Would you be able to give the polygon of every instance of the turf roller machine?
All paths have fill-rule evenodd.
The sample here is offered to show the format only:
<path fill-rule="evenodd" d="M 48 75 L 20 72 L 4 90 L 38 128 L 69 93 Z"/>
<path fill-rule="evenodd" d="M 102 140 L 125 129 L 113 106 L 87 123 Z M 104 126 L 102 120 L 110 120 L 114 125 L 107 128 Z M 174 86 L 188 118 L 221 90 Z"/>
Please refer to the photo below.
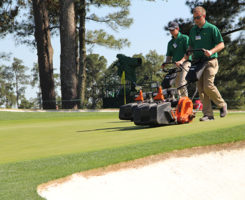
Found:
<path fill-rule="evenodd" d="M 167 70 L 167 74 L 164 78 L 161 85 L 156 85 L 151 88 L 157 88 L 157 93 L 144 94 L 141 89 L 139 91 L 139 95 L 135 98 L 135 102 L 127 104 L 121 106 L 119 112 L 119 118 L 122 120 L 129 120 L 133 121 L 135 125 L 148 125 L 152 126 L 169 125 L 183 123 L 187 123 L 191 121 L 195 116 L 193 112 L 193 105 L 191 100 L 187 97 L 183 97 L 178 100 L 177 91 L 182 87 L 176 88 L 171 88 L 177 73 L 184 69 L 175 67 L 171 69 Z M 163 63 L 166 64 L 174 64 L 172 63 Z"/>
<path fill-rule="evenodd" d="M 181 66 L 172 68 L 167 70 L 163 68 L 163 71 L 167 73 L 162 82 L 161 86 L 157 86 L 158 88 L 158 93 L 151 98 L 145 99 L 142 90 L 139 91 L 139 95 L 135 98 L 135 102 L 124 105 L 121 106 L 119 112 L 119 119 L 124 120 L 129 120 L 133 121 L 135 125 L 146 125 L 155 126 L 187 123 L 191 122 L 195 116 L 195 112 L 193 110 L 193 103 L 192 101 L 197 92 L 197 89 L 191 99 L 187 97 L 176 98 L 179 89 L 189 84 L 197 81 L 201 76 L 206 66 L 205 64 L 208 60 L 200 60 L 193 62 L 186 76 L 187 84 L 183 85 L 178 88 L 171 88 L 178 73 L 185 69 Z M 186 54 L 190 54 L 196 51 L 204 52 L 204 49 L 195 49 L 193 50 L 188 50 Z M 163 63 L 166 65 L 176 63 Z"/>

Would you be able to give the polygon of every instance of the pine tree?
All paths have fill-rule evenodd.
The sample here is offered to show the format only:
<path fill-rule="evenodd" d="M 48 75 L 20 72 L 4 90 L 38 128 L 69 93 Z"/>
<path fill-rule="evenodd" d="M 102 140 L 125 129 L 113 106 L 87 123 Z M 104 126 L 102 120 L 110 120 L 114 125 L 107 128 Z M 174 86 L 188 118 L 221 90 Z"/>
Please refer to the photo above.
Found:
<path fill-rule="evenodd" d="M 101 108 L 102 104 L 102 87 L 104 83 L 104 76 L 106 68 L 107 62 L 105 58 L 104 57 L 97 54 L 89 54 L 88 56 L 87 54 L 86 62 L 87 66 L 86 71 L 87 76 L 86 83 L 85 102 L 86 107 L 95 109 L 96 108 Z"/>
<path fill-rule="evenodd" d="M 130 0 L 112 0 L 102 1 L 96 0 L 92 1 L 81 0 L 76 4 L 78 19 L 79 17 L 79 52 L 80 58 L 78 74 L 78 99 L 81 99 L 80 106 L 83 107 L 83 103 L 85 99 L 86 83 L 86 44 L 91 45 L 95 44 L 105 46 L 111 48 L 117 48 L 119 49 L 126 45 L 126 46 L 130 45 L 127 39 L 115 39 L 114 36 L 107 33 L 103 29 L 95 30 L 86 30 L 86 22 L 91 21 L 98 23 L 103 23 L 108 25 L 113 30 L 117 31 L 119 27 L 128 27 L 132 24 L 132 19 L 128 18 L 129 12 Z M 116 11 L 105 16 L 100 16 L 95 13 L 90 12 L 91 8 L 95 7 L 101 9 L 104 7 L 115 8 L 119 9 L 119 11 Z"/>
<path fill-rule="evenodd" d="M 51 43 L 51 39 L 49 27 L 49 20 L 47 6 L 47 0 L 34 0 L 32 1 L 33 5 L 33 9 L 35 22 L 35 39 L 37 46 L 38 61 L 40 81 L 41 90 L 42 94 L 43 106 L 44 109 L 55 109 L 56 105 L 55 96 L 54 84 L 53 71 L 53 49 Z"/>
<path fill-rule="evenodd" d="M 75 11 L 75 7 L 74 0 L 60 0 L 60 36 L 61 50 L 60 73 L 61 80 L 62 100 L 62 108 L 67 109 L 73 109 L 77 108 L 77 83 L 76 48 L 76 32 Z"/>

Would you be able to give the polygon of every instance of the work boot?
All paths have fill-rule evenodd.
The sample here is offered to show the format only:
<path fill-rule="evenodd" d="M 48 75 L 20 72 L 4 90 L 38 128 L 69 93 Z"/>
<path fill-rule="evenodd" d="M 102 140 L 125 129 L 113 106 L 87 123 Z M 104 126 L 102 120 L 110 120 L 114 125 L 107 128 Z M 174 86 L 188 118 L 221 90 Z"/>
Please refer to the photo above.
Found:
<path fill-rule="evenodd" d="M 203 121 L 207 121 L 214 120 L 214 117 L 212 116 L 204 116 L 198 120 Z"/>
<path fill-rule="evenodd" d="M 225 117 L 227 114 L 228 113 L 227 108 L 227 104 L 226 104 L 221 108 L 220 109 L 220 117 Z"/>

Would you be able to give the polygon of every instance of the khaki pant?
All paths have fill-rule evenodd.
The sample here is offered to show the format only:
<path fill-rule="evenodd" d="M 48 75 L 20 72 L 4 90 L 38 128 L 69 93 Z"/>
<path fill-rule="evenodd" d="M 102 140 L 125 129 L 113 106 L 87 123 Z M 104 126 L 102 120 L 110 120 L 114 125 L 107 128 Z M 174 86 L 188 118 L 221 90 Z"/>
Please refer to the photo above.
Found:
<path fill-rule="evenodd" d="M 226 104 L 224 100 L 218 90 L 214 84 L 215 75 L 217 74 L 219 68 L 218 61 L 217 59 L 213 59 L 209 61 L 205 64 L 207 65 L 203 72 L 203 73 L 197 83 L 197 86 L 199 94 L 200 100 L 202 101 L 203 105 L 203 112 L 204 116 L 213 116 L 213 112 L 212 108 L 211 101 L 218 107 L 220 108 L 224 106 Z"/>
<path fill-rule="evenodd" d="M 188 82 L 185 79 L 186 76 L 188 71 L 189 71 L 190 65 L 191 67 L 191 63 L 187 61 L 188 62 L 184 62 L 182 67 L 185 68 L 182 71 L 177 73 L 175 81 L 175 87 L 177 88 L 181 86 L 186 84 Z M 178 94 L 180 98 L 181 97 L 187 96 L 188 98 L 188 91 L 186 86 L 182 87 L 178 90 Z"/>

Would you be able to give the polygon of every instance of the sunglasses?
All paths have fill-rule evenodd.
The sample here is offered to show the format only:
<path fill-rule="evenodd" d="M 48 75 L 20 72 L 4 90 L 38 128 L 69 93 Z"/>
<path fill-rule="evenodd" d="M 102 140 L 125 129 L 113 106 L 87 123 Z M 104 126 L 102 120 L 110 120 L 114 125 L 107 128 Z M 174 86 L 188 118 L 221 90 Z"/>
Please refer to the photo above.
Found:
<path fill-rule="evenodd" d="M 198 16 L 194 17 L 193 16 L 194 20 L 198 20 L 201 19 L 202 15 Z"/>

